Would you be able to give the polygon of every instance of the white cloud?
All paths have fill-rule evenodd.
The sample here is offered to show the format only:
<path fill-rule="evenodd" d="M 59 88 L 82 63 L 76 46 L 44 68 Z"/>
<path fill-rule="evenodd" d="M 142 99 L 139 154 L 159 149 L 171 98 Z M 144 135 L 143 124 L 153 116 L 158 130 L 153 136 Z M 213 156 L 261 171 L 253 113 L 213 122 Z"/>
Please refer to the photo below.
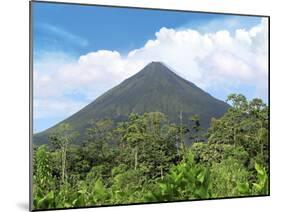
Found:
<path fill-rule="evenodd" d="M 221 89 L 230 90 L 233 86 L 242 85 L 249 85 L 255 87 L 257 95 L 266 95 L 268 78 L 267 73 L 268 62 L 267 55 L 267 20 L 263 18 L 260 24 L 248 30 L 244 29 L 237 29 L 234 34 L 226 30 L 209 33 L 204 33 L 191 29 L 176 29 L 161 28 L 155 35 L 155 39 L 148 40 L 144 46 L 138 49 L 134 49 L 127 54 L 121 54 L 116 51 L 100 50 L 83 55 L 76 59 L 59 60 L 59 58 L 50 57 L 46 57 L 45 61 L 40 60 L 36 63 L 35 74 L 35 98 L 42 99 L 37 102 L 38 111 L 51 110 L 53 114 L 58 113 L 65 107 L 77 108 L 82 105 L 70 98 L 66 100 L 65 93 L 77 92 L 85 95 L 89 102 L 95 99 L 96 97 L 123 80 L 133 75 L 151 61 L 162 61 L 170 67 L 181 76 L 207 90 L 213 87 L 220 87 Z M 62 98 L 68 103 L 64 104 L 58 103 L 58 107 L 53 107 L 45 108 L 44 105 L 53 104 L 54 99 Z M 68 109 L 68 111 L 74 111 L 74 109 Z"/>
<path fill-rule="evenodd" d="M 64 118 L 71 115 L 79 110 L 87 104 L 85 102 L 75 101 L 65 98 L 61 99 L 35 99 L 34 102 L 34 119 L 47 118 L 51 118 L 49 117 L 56 118 Z"/>

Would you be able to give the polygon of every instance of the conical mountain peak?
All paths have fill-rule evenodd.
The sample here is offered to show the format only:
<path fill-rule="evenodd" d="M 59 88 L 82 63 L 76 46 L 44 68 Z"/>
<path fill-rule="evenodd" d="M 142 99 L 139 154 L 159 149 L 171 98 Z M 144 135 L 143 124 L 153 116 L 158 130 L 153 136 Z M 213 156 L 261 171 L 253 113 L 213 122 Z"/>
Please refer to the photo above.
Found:
<path fill-rule="evenodd" d="M 151 62 L 145 66 L 142 70 L 153 71 L 172 71 L 162 62 L 158 61 L 155 61 Z"/>
<path fill-rule="evenodd" d="M 69 123 L 75 130 L 79 131 L 80 135 L 84 135 L 88 127 L 91 120 L 98 120 L 108 118 L 116 122 L 127 120 L 130 113 L 135 113 L 142 114 L 146 112 L 163 112 L 171 122 L 177 123 L 179 120 L 178 116 L 181 112 L 184 118 L 183 122 L 188 122 L 189 117 L 195 114 L 200 115 L 201 126 L 206 129 L 209 125 L 210 121 L 212 117 L 218 118 L 228 109 L 229 105 L 221 101 L 214 98 L 191 82 L 184 79 L 175 73 L 162 62 L 155 61 L 148 64 L 139 72 L 103 94 L 85 107 L 60 123 Z M 47 139 L 53 129 L 57 127 L 57 125 L 41 133 L 35 135 L 34 139 L 36 143 L 47 143 Z M 79 140 L 83 140 L 82 136 Z"/>
<path fill-rule="evenodd" d="M 150 63 L 146 65 L 146 67 L 155 68 L 157 68 L 166 67 L 164 63 L 159 61 L 154 61 L 150 62 Z"/>
<path fill-rule="evenodd" d="M 152 80 L 157 81 L 157 79 L 167 79 L 173 77 L 178 77 L 175 73 L 162 62 L 158 61 L 153 61 L 148 64 L 136 74 L 130 78 L 129 79 L 129 80 L 133 80 L 141 78 L 143 78 L 143 77 L 150 81 Z"/>

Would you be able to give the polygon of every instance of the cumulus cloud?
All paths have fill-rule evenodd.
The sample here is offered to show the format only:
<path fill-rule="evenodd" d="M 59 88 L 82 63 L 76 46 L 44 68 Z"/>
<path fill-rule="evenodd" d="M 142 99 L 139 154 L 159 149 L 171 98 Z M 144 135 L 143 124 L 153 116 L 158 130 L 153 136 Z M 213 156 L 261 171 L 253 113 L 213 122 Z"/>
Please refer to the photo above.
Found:
<path fill-rule="evenodd" d="M 69 99 L 65 98 L 63 99 L 54 99 L 50 98 L 52 99 L 35 99 L 34 102 L 34 117 L 35 119 L 46 118 L 56 118 L 65 117 L 69 116 L 78 111 L 84 106 L 85 106 L 85 102 L 76 101 Z"/>
<path fill-rule="evenodd" d="M 35 106 L 39 111 L 48 110 L 58 113 L 61 108 L 75 105 L 67 111 L 74 111 L 75 108 L 93 100 L 98 96 L 113 86 L 118 84 L 127 78 L 133 75 L 151 61 L 161 61 L 173 68 L 176 73 L 206 90 L 218 87 L 222 90 L 230 91 L 232 87 L 247 85 L 255 88 L 256 93 L 255 95 L 264 97 L 267 93 L 268 70 L 267 45 L 268 28 L 267 19 L 262 19 L 260 24 L 248 30 L 244 29 L 236 29 L 234 33 L 225 30 L 209 33 L 203 33 L 196 30 L 187 28 L 171 29 L 163 27 L 159 31 L 155 33 L 155 38 L 147 41 L 143 47 L 131 51 L 126 54 L 122 54 L 116 51 L 102 50 L 89 53 L 81 56 L 77 59 L 66 60 L 66 63 L 59 63 L 55 59 L 50 57 L 49 64 L 58 64 L 46 71 L 41 60 L 36 65 L 34 81 L 35 85 L 35 99 L 40 99 Z M 66 100 L 65 93 L 75 92 L 84 96 L 86 100 L 81 104 L 71 98 Z M 59 107 L 45 108 L 44 105 L 48 105 L 48 101 L 60 105 Z M 62 98 L 68 104 L 55 102 L 58 98 Z"/>

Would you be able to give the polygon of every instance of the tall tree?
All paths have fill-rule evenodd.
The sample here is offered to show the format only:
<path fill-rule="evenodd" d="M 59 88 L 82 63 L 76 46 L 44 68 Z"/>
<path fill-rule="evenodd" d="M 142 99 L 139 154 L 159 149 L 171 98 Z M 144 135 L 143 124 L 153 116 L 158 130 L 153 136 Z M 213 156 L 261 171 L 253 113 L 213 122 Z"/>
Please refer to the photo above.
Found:
<path fill-rule="evenodd" d="M 259 99 L 253 99 L 252 101 L 248 101 L 243 95 L 239 94 L 230 94 L 228 100 L 232 106 L 220 119 L 212 119 L 211 126 L 208 131 L 208 142 L 212 144 L 229 144 L 237 146 L 241 146 L 248 152 L 249 156 L 249 165 L 254 172 L 254 163 L 257 162 L 262 165 L 268 168 L 268 153 L 269 149 L 268 140 L 268 106 Z"/>
<path fill-rule="evenodd" d="M 203 128 L 201 128 L 200 121 L 200 119 L 198 115 L 194 115 L 189 119 L 191 123 L 190 129 L 191 129 L 189 134 L 190 134 L 189 138 L 192 143 L 197 142 L 203 141 L 202 134 L 202 132 Z"/>
<path fill-rule="evenodd" d="M 50 137 L 51 142 L 54 147 L 60 151 L 61 167 L 61 179 L 62 183 L 64 183 L 67 177 L 66 162 L 67 164 L 67 154 L 69 147 L 70 144 L 77 135 L 78 137 L 78 133 L 74 131 L 70 124 L 62 123 L 53 131 Z"/>

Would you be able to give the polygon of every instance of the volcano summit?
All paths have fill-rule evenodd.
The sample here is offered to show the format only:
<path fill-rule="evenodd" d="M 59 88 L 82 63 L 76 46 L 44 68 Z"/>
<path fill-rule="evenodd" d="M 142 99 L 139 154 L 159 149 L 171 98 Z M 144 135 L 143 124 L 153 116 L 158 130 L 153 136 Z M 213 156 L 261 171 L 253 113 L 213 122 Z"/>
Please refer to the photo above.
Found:
<path fill-rule="evenodd" d="M 167 115 L 168 119 L 172 122 L 179 123 L 179 114 L 182 114 L 184 123 L 186 123 L 191 116 L 197 114 L 200 118 L 201 126 L 206 129 L 209 127 L 211 118 L 213 117 L 217 118 L 222 116 L 229 108 L 228 104 L 213 97 L 192 83 L 180 77 L 161 62 L 151 62 L 136 74 L 104 93 L 95 100 L 71 116 L 54 126 L 42 132 L 35 134 L 33 137 L 35 144 L 43 144 L 48 142 L 48 137 L 53 129 L 62 123 L 68 123 L 82 135 L 89 126 L 91 120 L 96 120 L 109 118 L 116 122 L 126 120 L 130 113 L 137 113 L 142 114 L 146 112 L 161 112 Z"/>

